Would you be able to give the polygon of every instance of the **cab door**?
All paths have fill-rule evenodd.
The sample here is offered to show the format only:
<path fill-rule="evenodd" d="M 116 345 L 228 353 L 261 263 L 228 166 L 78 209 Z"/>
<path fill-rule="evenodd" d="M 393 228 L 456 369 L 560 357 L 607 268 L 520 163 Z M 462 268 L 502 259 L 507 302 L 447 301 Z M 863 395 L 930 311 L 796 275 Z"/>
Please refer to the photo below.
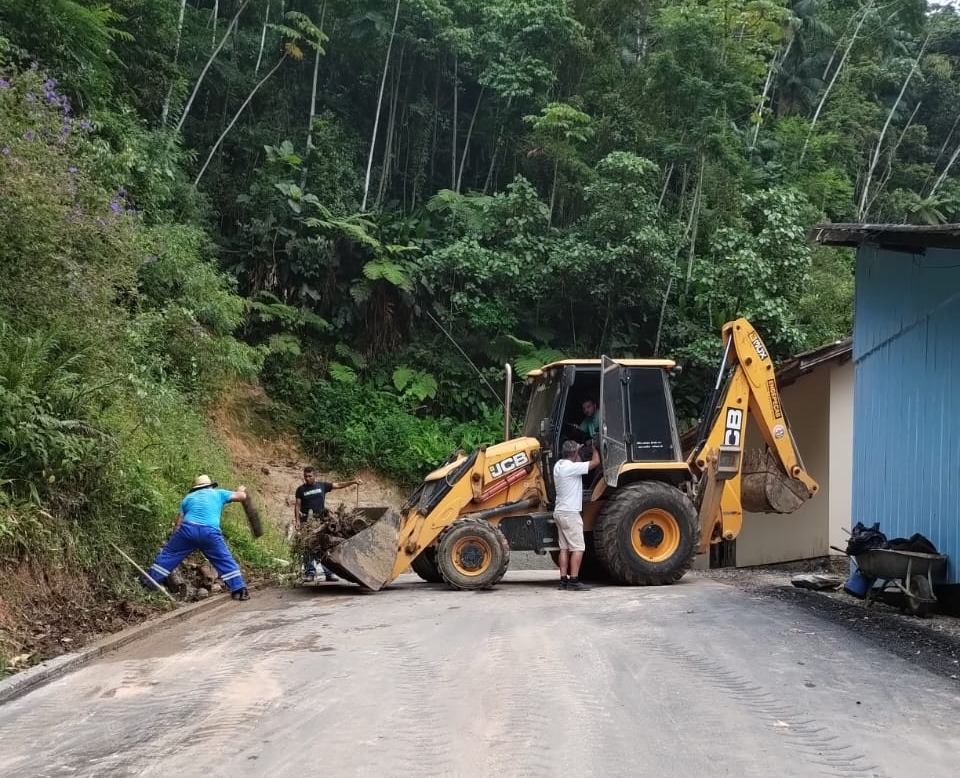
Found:
<path fill-rule="evenodd" d="M 628 459 L 626 405 L 625 401 L 626 385 L 629 380 L 629 371 L 606 356 L 602 356 L 599 411 L 601 419 L 600 434 L 600 446 L 601 464 L 605 481 L 610 486 L 616 486 L 619 472 Z"/>

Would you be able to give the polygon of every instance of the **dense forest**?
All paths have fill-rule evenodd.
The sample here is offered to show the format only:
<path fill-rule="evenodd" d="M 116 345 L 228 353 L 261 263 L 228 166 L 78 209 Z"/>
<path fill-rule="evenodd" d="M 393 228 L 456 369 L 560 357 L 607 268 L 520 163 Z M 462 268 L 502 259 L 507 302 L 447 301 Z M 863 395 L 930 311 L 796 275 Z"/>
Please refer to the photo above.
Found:
<path fill-rule="evenodd" d="M 308 450 L 344 471 L 368 465 L 409 482 L 452 450 L 495 439 L 502 415 L 499 385 L 506 360 L 522 371 L 559 355 L 671 355 L 688 366 L 675 392 L 681 418 L 695 417 L 717 354 L 720 324 L 738 314 L 752 318 L 779 357 L 849 334 L 853 280 L 849 253 L 810 245 L 806 231 L 818 221 L 949 222 L 960 212 L 960 17 L 951 6 L 908 0 L 38 0 L 0 0 L 0 545 L 7 560 L 63 547 L 89 569 L 101 564 L 100 545 L 113 538 L 146 555 L 162 537 L 183 486 L 196 471 L 230 467 L 204 416 L 219 392 L 235 381 L 260 381 L 276 404 L 277 421 L 297 427 Z"/>

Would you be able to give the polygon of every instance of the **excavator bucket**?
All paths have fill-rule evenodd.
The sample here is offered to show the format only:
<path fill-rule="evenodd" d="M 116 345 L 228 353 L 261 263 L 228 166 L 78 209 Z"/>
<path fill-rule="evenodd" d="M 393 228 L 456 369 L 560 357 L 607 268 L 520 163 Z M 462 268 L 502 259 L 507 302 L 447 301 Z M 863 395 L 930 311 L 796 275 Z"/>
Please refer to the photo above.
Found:
<path fill-rule="evenodd" d="M 813 496 L 804 483 L 787 475 L 772 452 L 767 448 L 744 451 L 743 456 L 741 486 L 741 500 L 743 510 L 750 512 L 788 514 L 794 512 Z"/>
<path fill-rule="evenodd" d="M 396 559 L 401 523 L 400 513 L 396 509 L 379 507 L 358 509 L 373 523 L 339 543 L 322 558 L 323 563 L 346 579 L 375 591 L 383 587 L 391 578 Z"/>

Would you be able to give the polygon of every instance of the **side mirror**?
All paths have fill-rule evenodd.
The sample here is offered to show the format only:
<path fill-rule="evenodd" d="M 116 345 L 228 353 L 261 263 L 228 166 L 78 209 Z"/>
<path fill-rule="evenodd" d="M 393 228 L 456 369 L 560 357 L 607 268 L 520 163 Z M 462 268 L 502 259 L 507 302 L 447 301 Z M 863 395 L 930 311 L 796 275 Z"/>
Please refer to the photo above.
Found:
<path fill-rule="evenodd" d="M 572 365 L 566 365 L 563 369 L 563 384 L 567 387 L 571 387 L 574 385 L 576 378 L 576 366 Z"/>

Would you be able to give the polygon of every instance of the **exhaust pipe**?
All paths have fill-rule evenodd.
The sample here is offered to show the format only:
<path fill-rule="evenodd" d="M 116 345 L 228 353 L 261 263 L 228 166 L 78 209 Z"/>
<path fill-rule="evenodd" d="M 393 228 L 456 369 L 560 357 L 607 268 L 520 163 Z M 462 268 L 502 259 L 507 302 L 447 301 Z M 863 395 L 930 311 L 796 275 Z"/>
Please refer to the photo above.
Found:
<path fill-rule="evenodd" d="M 511 412 L 513 385 L 513 372 L 510 363 L 505 363 L 505 374 L 504 413 L 504 442 L 511 440 Z"/>

